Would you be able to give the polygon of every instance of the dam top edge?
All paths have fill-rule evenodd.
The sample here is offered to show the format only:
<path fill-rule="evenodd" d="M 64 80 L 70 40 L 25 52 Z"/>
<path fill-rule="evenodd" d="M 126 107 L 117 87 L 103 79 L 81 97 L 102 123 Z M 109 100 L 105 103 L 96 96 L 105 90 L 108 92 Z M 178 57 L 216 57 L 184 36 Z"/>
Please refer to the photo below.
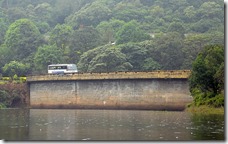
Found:
<path fill-rule="evenodd" d="M 117 72 L 97 73 L 77 73 L 73 74 L 55 75 L 49 75 L 51 74 L 43 75 L 39 75 L 27 76 L 27 82 L 46 81 L 62 81 L 81 80 L 79 81 L 86 80 L 109 80 L 128 79 L 188 79 L 191 73 L 191 71 L 189 70 L 167 70 L 165 71 L 160 71 L 140 72 Z"/>

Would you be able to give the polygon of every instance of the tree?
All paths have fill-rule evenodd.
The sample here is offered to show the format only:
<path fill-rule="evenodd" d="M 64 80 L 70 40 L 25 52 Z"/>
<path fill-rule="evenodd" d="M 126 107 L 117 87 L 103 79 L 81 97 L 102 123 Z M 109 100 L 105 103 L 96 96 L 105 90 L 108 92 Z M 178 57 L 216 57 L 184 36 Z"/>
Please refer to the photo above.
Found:
<path fill-rule="evenodd" d="M 0 73 L 2 73 L 2 67 L 9 62 L 10 62 L 11 56 L 9 55 L 10 51 L 11 50 L 7 49 L 7 48 L 4 44 L 0 46 Z"/>
<path fill-rule="evenodd" d="M 114 42 L 116 41 L 117 33 L 122 27 L 125 23 L 125 22 L 120 20 L 114 19 L 112 19 L 108 21 L 101 22 L 96 28 L 102 35 L 102 40 L 104 44 L 105 44 L 109 43 Z"/>
<path fill-rule="evenodd" d="M 148 55 L 147 56 L 148 51 L 143 47 L 140 47 L 140 45 L 132 43 L 126 43 L 128 44 L 124 44 L 120 46 L 122 53 L 124 53 L 126 56 L 127 61 L 133 66 L 132 69 L 129 70 L 133 71 L 142 71 L 143 69 L 144 62 Z"/>
<path fill-rule="evenodd" d="M 190 29 L 195 32 L 200 33 L 204 33 L 208 32 L 212 27 L 213 29 L 213 22 L 215 21 L 208 19 L 206 20 L 202 19 L 198 21 L 191 25 Z"/>
<path fill-rule="evenodd" d="M 152 0 L 140 0 L 141 3 L 146 6 L 152 6 L 154 3 L 154 1 Z"/>
<path fill-rule="evenodd" d="M 190 79 L 190 90 L 194 98 L 194 101 L 196 105 L 209 104 L 209 105 L 218 106 L 224 106 L 224 96 L 221 95 L 222 92 L 224 87 L 224 46 L 220 45 L 209 45 L 204 48 L 202 52 L 198 55 L 196 59 L 193 63 L 193 67 L 191 75 L 189 81 Z"/>
<path fill-rule="evenodd" d="M 112 27 L 109 23 L 105 21 L 106 22 L 101 22 L 97 27 L 96 29 L 102 34 L 102 43 L 107 44 L 115 41 L 114 32 L 113 28 Z"/>
<path fill-rule="evenodd" d="M 131 70 L 173 69 L 190 69 L 192 62 L 205 44 L 220 44 L 225 42 L 224 37 L 224 2 L 212 0 L 167 0 L 163 1 L 155 0 L 64 0 L 0 0 L 0 66 L 1 68 L 6 64 L 13 60 L 25 63 L 29 63 L 31 68 L 34 68 L 34 58 L 38 47 L 44 44 L 51 45 L 55 44 L 63 54 L 64 62 L 69 63 L 78 63 L 82 54 L 97 47 L 111 43 L 120 49 L 120 45 L 130 43 L 135 43 L 133 47 L 129 47 L 129 53 L 121 51 L 126 56 L 127 62 L 134 66 Z M 149 41 L 154 44 L 145 46 L 140 44 L 145 41 Z M 177 32 L 183 35 L 175 34 L 169 35 Z M 100 67 L 104 66 L 100 63 Z"/>
<path fill-rule="evenodd" d="M 119 48 L 116 47 L 111 45 L 105 45 L 89 51 L 84 53 L 81 57 L 81 58 L 78 64 L 79 70 L 83 71 L 84 72 L 108 72 L 121 71 L 125 71 L 129 70 L 132 66 L 129 62 L 127 62 L 125 54 L 122 53 Z"/>
<path fill-rule="evenodd" d="M 185 29 L 182 23 L 180 22 L 173 22 L 169 25 L 168 30 L 168 32 L 177 32 L 183 35 L 185 34 Z"/>
<path fill-rule="evenodd" d="M 35 25 L 34 23 L 27 19 L 20 19 L 11 24 L 8 29 L 5 36 L 5 43 L 4 41 L 5 46 L 9 49 L 10 53 L 9 54 L 7 54 L 11 56 L 11 60 L 22 60 L 26 58 L 37 50 L 37 48 L 41 43 L 41 37 L 40 33 L 38 29 Z"/>
<path fill-rule="evenodd" d="M 48 3 L 40 3 L 42 4 L 38 4 L 34 9 L 35 19 L 37 22 L 48 22 L 49 25 L 52 25 L 52 22 L 51 13 L 53 10 L 50 4 Z"/>
<path fill-rule="evenodd" d="M 71 39 L 70 40 L 70 46 L 69 61 L 75 63 L 77 63 L 79 61 L 80 55 L 84 54 L 83 53 L 96 47 L 101 43 L 101 38 L 100 34 L 97 30 L 92 27 L 84 27 L 80 29 L 73 32 L 73 35 Z"/>
<path fill-rule="evenodd" d="M 131 21 L 123 25 L 123 27 L 118 31 L 117 36 L 117 42 L 115 43 L 120 44 L 131 42 L 139 42 L 150 39 L 150 36 L 141 30 L 139 29 L 138 24 L 136 21 Z"/>
<path fill-rule="evenodd" d="M 122 1 L 117 4 L 113 9 L 113 11 L 112 9 L 114 15 L 112 16 L 116 19 L 122 20 L 126 22 L 128 22 L 132 20 L 134 20 L 142 22 L 144 20 L 144 16 L 147 15 L 148 11 L 145 9 L 144 8 L 142 4 L 141 5 L 140 1 L 136 0 L 135 1 L 131 0 L 133 1 Z"/>
<path fill-rule="evenodd" d="M 2 68 L 3 70 L 3 75 L 12 77 L 16 74 L 18 76 L 26 76 L 28 74 L 30 67 L 30 65 L 28 64 L 24 64 L 20 62 L 16 61 L 11 61 L 11 62 L 7 64 Z"/>
<path fill-rule="evenodd" d="M 189 6 L 185 8 L 184 11 L 185 16 L 187 20 L 191 22 L 192 21 L 193 21 L 196 15 L 196 10 L 194 6 Z"/>
<path fill-rule="evenodd" d="M 151 16 L 155 18 L 156 17 L 160 18 L 164 16 L 165 12 L 163 8 L 159 6 L 156 5 L 154 6 L 150 9 L 150 12 Z"/>
<path fill-rule="evenodd" d="M 50 27 L 48 23 L 46 22 L 39 22 L 37 23 L 36 24 L 36 25 L 38 28 L 41 34 L 45 34 L 49 32 L 50 31 Z"/>
<path fill-rule="evenodd" d="M 0 45 L 4 43 L 4 37 L 8 27 L 7 24 L 8 23 L 4 21 L 6 20 L 2 18 L 0 18 Z"/>
<path fill-rule="evenodd" d="M 86 26 L 92 26 L 96 27 L 100 22 L 109 20 L 111 16 L 111 10 L 102 2 L 96 1 L 91 4 L 86 5 L 79 11 L 69 17 L 68 18 L 67 20 L 69 25 L 70 25 L 75 29 L 79 28 L 81 25 Z"/>
<path fill-rule="evenodd" d="M 184 56 L 185 58 L 183 63 L 182 68 L 187 69 L 191 69 L 192 67 L 192 63 L 196 58 L 200 51 L 204 50 L 203 49 L 206 45 L 223 44 L 224 42 L 224 34 L 219 33 L 215 32 L 217 33 L 195 34 L 188 34 L 184 40 L 184 44 L 183 49 Z"/>
<path fill-rule="evenodd" d="M 215 2 L 212 2 L 208 1 L 210 2 L 205 2 L 200 6 L 199 11 L 200 12 L 198 12 L 201 19 L 204 18 L 208 18 L 210 19 L 214 17 L 219 16 L 221 18 L 225 17 L 224 16 L 224 13 L 221 13 L 221 11 L 224 11 L 224 7 Z"/>
<path fill-rule="evenodd" d="M 158 62 L 161 67 L 161 69 L 168 70 L 180 69 L 182 65 L 184 57 L 182 48 L 183 44 L 183 39 L 182 35 L 176 32 L 171 32 L 173 33 L 167 33 L 167 34 L 155 39 L 153 45 L 149 48 L 149 52 L 152 58 L 157 62 Z"/>
<path fill-rule="evenodd" d="M 71 41 L 70 40 L 72 36 L 73 32 L 73 31 L 72 27 L 64 24 L 63 25 L 57 24 L 53 30 L 51 31 L 50 38 L 50 43 L 52 44 L 56 44 L 57 47 L 61 49 L 66 56 L 70 53 L 69 46 Z"/>
<path fill-rule="evenodd" d="M 183 63 L 182 67 L 187 69 L 191 69 L 192 65 L 192 63 L 196 58 L 200 51 L 202 51 L 203 47 L 208 44 L 209 40 L 210 39 L 208 35 L 204 34 L 189 34 L 184 40 L 184 45 L 183 50 L 185 58 Z"/>
<path fill-rule="evenodd" d="M 144 60 L 142 68 L 144 72 L 145 71 L 158 70 L 162 69 L 161 68 L 160 64 L 153 59 L 154 58 L 148 57 L 150 58 L 147 58 Z"/>
<path fill-rule="evenodd" d="M 13 7 L 15 8 L 11 8 L 7 10 L 8 19 L 11 23 L 16 21 L 17 20 L 25 18 L 27 18 L 25 11 L 25 10 L 19 7 Z"/>
<path fill-rule="evenodd" d="M 35 69 L 37 71 L 39 71 L 39 73 L 46 73 L 47 71 L 47 66 L 51 64 L 56 64 L 65 62 L 64 61 L 63 56 L 63 52 L 55 45 L 45 45 L 43 46 L 38 48 L 38 50 L 35 55 L 34 59 Z"/>

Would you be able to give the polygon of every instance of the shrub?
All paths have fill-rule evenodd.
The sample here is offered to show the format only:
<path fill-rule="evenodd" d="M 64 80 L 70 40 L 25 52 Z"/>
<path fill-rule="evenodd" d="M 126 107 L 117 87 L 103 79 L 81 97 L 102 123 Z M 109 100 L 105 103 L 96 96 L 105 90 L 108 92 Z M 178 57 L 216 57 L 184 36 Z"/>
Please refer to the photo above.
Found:
<path fill-rule="evenodd" d="M 2 103 L 0 103 L 0 109 L 5 108 L 7 107 Z"/>
<path fill-rule="evenodd" d="M 1 84 L 0 91 L 0 102 L 6 107 L 13 107 L 23 105 L 27 103 L 25 103 L 26 101 L 27 96 L 28 98 L 27 88 L 26 84 L 22 83 L 17 84 L 15 83 L 7 83 L 2 85 Z"/>
<path fill-rule="evenodd" d="M 24 76 L 28 74 L 30 67 L 30 65 L 28 64 L 24 64 L 20 62 L 16 61 L 11 61 L 10 63 L 6 64 L 5 65 L 2 69 L 3 70 L 3 74 L 6 76 L 8 76 L 12 77 L 16 74 L 18 76 Z"/>

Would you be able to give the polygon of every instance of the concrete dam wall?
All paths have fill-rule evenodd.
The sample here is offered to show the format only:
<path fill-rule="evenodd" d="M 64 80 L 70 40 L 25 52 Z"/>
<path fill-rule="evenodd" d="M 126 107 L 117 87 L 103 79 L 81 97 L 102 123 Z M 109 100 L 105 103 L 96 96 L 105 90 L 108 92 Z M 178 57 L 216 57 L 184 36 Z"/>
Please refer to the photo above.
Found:
<path fill-rule="evenodd" d="M 100 109 L 126 109 L 159 110 L 183 110 L 188 103 L 192 102 L 192 98 L 190 95 L 188 83 L 187 78 L 167 78 L 162 78 L 162 76 L 158 78 L 151 78 L 150 74 L 147 73 L 143 79 L 143 73 L 136 73 L 131 75 L 126 73 L 126 78 L 123 73 L 122 76 L 118 76 L 118 74 L 115 74 L 116 78 L 112 76 L 108 77 L 104 74 L 92 74 L 90 79 L 84 74 L 80 75 L 70 76 L 48 76 L 32 77 L 28 78 L 29 85 L 30 91 L 30 104 L 31 108 L 77 108 Z"/>

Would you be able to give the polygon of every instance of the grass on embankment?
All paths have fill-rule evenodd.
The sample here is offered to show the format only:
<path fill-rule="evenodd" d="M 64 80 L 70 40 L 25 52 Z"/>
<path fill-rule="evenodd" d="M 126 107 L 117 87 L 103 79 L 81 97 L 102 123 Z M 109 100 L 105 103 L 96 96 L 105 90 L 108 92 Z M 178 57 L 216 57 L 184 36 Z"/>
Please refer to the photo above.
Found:
<path fill-rule="evenodd" d="M 185 111 L 196 114 L 225 114 L 224 107 L 222 107 L 216 108 L 204 105 L 198 107 L 194 106 L 190 106 L 185 109 Z"/>

